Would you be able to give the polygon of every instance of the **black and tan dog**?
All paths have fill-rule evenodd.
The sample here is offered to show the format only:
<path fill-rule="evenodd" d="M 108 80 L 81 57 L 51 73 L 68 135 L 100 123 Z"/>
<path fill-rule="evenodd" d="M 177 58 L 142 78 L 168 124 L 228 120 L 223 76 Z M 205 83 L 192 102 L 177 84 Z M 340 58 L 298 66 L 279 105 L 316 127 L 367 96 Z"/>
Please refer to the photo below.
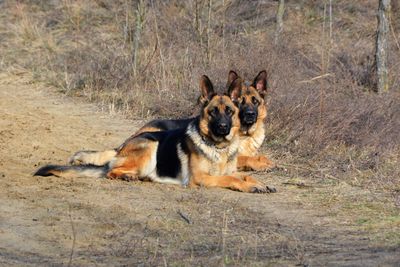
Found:
<path fill-rule="evenodd" d="M 261 146 L 265 137 L 265 120 L 267 113 L 267 109 L 265 103 L 265 96 L 267 92 L 267 73 L 264 69 L 256 76 L 251 85 L 247 86 L 240 84 L 240 88 L 239 95 L 235 95 L 232 99 L 239 110 L 240 128 L 239 133 L 240 137 L 239 154 L 237 168 L 239 170 L 265 170 L 276 166 L 266 156 L 258 155 L 258 150 Z M 70 159 L 70 164 L 78 165 L 83 164 L 103 165 L 110 161 L 116 154 L 118 149 L 99 151 L 80 151 L 74 154 Z M 187 127 L 187 125 L 198 118 L 187 118 L 189 119 L 165 120 L 154 120 L 148 123 L 138 130 L 132 137 L 136 136 L 144 132 L 153 132 L 177 129 Z M 231 70 L 228 75 L 227 90 L 229 95 L 233 94 L 235 89 L 242 80 L 235 71 Z"/>
<path fill-rule="evenodd" d="M 114 157 L 104 166 L 85 165 L 77 166 L 64 166 L 50 165 L 40 168 L 34 175 L 47 176 L 53 175 L 58 176 L 82 175 L 94 177 L 106 177 L 110 179 L 147 180 L 163 183 L 170 183 L 192 186 L 218 187 L 227 188 L 244 192 L 259 193 L 271 192 L 270 188 L 251 177 L 247 176 L 242 179 L 232 175 L 236 170 L 238 149 L 240 141 L 239 134 L 240 127 L 239 110 L 231 100 L 238 101 L 242 84 L 241 79 L 236 79 L 232 84 L 229 96 L 215 94 L 211 81 L 204 75 L 200 81 L 202 107 L 200 116 L 190 121 L 186 127 L 173 130 L 141 133 L 130 138 L 118 148 Z"/>

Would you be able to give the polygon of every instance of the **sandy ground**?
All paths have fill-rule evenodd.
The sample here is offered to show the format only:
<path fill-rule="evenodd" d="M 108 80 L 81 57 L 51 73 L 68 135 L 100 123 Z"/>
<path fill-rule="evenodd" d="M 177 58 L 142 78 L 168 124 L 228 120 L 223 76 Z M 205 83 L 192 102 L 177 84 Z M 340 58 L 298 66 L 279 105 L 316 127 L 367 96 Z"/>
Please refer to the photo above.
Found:
<path fill-rule="evenodd" d="M 73 152 L 83 149 L 103 149 L 117 146 L 143 122 L 130 121 L 98 111 L 95 106 L 63 96 L 52 89 L 39 84 L 30 83 L 26 74 L 12 74 L 2 73 L 0 80 L 0 266 L 38 265 L 107 266 L 111 265 L 178 266 L 186 265 L 209 266 L 223 265 L 282 266 L 292 265 L 305 266 L 394 266 L 400 263 L 400 247 L 373 242 L 368 234 L 340 217 L 331 216 L 332 211 L 302 200 L 312 198 L 316 188 L 298 188 L 283 185 L 283 177 L 273 173 L 254 173 L 256 177 L 279 189 L 277 194 L 255 195 L 220 189 L 186 189 L 175 186 L 141 182 L 130 182 L 83 178 L 64 179 L 53 177 L 33 177 L 32 173 L 40 166 L 49 163 L 64 163 Z"/>

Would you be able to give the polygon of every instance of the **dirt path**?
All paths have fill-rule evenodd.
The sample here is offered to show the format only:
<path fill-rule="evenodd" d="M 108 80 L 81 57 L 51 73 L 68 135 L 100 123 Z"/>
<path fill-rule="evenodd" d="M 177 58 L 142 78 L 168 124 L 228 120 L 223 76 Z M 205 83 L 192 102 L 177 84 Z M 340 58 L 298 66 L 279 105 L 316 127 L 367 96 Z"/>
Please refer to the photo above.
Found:
<path fill-rule="evenodd" d="M 82 149 L 102 149 L 116 146 L 132 133 L 141 123 L 124 120 L 100 112 L 92 105 L 68 98 L 64 98 L 54 90 L 37 84 L 30 84 L 26 74 L 14 75 L 2 73 L 0 80 L 0 265 L 123 265 L 197 265 L 212 266 L 224 264 L 239 265 L 273 265 L 284 266 L 297 264 L 315 266 L 328 265 L 359 266 L 394 265 L 400 262 L 400 249 L 395 246 L 377 245 L 371 241 L 370 237 L 342 217 L 331 216 L 332 209 L 323 210 L 318 205 L 303 200 L 317 194 L 315 188 L 302 189 L 282 186 L 282 177 L 272 173 L 254 174 L 267 183 L 276 185 L 279 193 L 269 195 L 253 195 L 217 189 L 202 189 L 192 190 L 171 186 L 140 182 L 134 183 L 82 178 L 68 179 L 31 177 L 36 168 L 46 163 L 64 163 L 73 152 Z"/>

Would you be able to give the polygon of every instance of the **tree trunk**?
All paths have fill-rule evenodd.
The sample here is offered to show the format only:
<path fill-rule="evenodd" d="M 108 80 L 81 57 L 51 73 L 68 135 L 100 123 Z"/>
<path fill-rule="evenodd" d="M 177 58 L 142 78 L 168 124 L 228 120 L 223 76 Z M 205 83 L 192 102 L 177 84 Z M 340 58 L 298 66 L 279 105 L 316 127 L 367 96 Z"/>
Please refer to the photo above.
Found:
<path fill-rule="evenodd" d="M 136 26 L 133 45 L 133 53 L 132 57 L 133 65 L 133 73 L 136 78 L 137 68 L 139 64 L 139 51 L 142 33 L 145 16 L 145 4 L 143 0 L 140 0 L 136 11 Z"/>
<path fill-rule="evenodd" d="M 389 26 L 390 4 L 390 0 L 379 0 L 378 19 L 378 24 L 376 42 L 376 46 L 375 61 L 377 80 L 377 85 L 376 92 L 380 93 L 387 92 L 389 88 L 388 73 L 387 63 L 388 55 L 388 40 Z"/>
<path fill-rule="evenodd" d="M 206 46 L 206 51 L 207 65 L 208 67 L 211 62 L 211 56 L 212 58 L 211 51 L 211 20 L 212 4 L 212 0 L 209 0 L 208 3 L 208 13 L 207 24 L 206 35 L 207 39 Z"/>
<path fill-rule="evenodd" d="M 393 27 L 393 30 L 396 31 L 400 30 L 400 0 L 392 0 L 391 3 L 391 27 Z"/>
<path fill-rule="evenodd" d="M 283 19 L 285 8 L 284 4 L 284 0 L 279 0 L 278 9 L 276 15 L 276 21 L 277 25 L 275 35 L 275 44 L 278 44 L 280 35 L 283 30 Z"/>

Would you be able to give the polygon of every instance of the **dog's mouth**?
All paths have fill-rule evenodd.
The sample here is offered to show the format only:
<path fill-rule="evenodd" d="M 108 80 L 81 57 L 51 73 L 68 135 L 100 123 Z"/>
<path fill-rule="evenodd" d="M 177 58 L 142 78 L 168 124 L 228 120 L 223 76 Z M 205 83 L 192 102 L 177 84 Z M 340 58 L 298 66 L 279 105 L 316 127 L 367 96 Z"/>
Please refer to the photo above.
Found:
<path fill-rule="evenodd" d="M 227 130 L 223 130 L 219 131 L 220 130 L 211 131 L 211 138 L 216 144 L 220 144 L 228 142 L 232 139 L 231 129 Z"/>
<path fill-rule="evenodd" d="M 243 124 L 247 126 L 252 126 L 257 120 L 258 119 L 254 116 L 251 116 L 247 117 L 247 116 L 243 118 L 242 123 Z"/>
<path fill-rule="evenodd" d="M 218 138 L 223 138 L 227 136 L 227 134 L 228 136 L 230 132 L 230 128 L 228 129 L 216 129 L 214 133 L 214 135 Z"/>

